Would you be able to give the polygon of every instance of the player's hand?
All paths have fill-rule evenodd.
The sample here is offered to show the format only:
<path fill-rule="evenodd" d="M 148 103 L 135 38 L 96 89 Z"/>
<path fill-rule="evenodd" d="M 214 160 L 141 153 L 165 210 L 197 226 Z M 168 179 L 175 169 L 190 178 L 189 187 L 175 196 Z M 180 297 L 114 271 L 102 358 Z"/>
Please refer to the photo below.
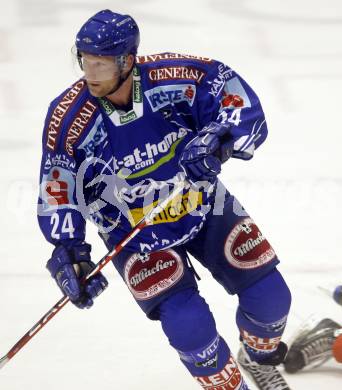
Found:
<path fill-rule="evenodd" d="M 230 136 L 230 125 L 212 122 L 210 124 L 202 129 L 195 138 L 186 145 L 180 157 L 179 163 L 186 175 L 189 181 L 194 183 L 197 181 L 208 181 L 212 183 L 215 182 L 217 176 L 221 171 L 221 164 L 227 160 L 231 156 L 233 149 L 233 143 Z"/>
<path fill-rule="evenodd" d="M 73 304 L 82 309 L 89 308 L 93 305 L 93 299 L 102 293 L 108 285 L 106 278 L 100 273 L 98 273 L 82 284 L 81 280 L 94 269 L 95 265 L 90 259 L 91 245 L 84 243 L 72 247 L 73 248 L 68 250 L 62 246 L 55 247 L 51 258 L 47 263 L 47 267 L 63 294 L 68 296 Z"/>

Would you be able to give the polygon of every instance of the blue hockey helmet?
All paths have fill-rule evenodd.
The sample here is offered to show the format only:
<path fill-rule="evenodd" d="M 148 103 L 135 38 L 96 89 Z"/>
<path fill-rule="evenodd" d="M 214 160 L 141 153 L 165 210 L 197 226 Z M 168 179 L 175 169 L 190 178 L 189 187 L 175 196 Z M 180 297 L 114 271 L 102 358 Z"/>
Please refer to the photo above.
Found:
<path fill-rule="evenodd" d="M 76 37 L 76 47 L 78 52 L 83 52 L 95 55 L 110 56 L 119 56 L 131 54 L 136 55 L 140 39 L 139 29 L 132 16 L 115 13 L 107 9 L 97 13 L 88 20 L 81 28 Z"/>

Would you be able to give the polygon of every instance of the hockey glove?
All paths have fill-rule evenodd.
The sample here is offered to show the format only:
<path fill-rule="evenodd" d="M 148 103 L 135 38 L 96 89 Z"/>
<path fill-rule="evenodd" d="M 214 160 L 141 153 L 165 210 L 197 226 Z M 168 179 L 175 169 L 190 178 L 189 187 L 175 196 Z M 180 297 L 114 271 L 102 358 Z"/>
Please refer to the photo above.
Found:
<path fill-rule="evenodd" d="M 333 292 L 333 298 L 337 304 L 342 305 L 342 285 L 340 285 L 336 287 Z"/>
<path fill-rule="evenodd" d="M 69 251 L 63 246 L 56 247 L 51 258 L 47 263 L 47 267 L 63 294 L 68 296 L 73 304 L 82 309 L 89 308 L 93 305 L 93 299 L 102 293 L 108 285 L 106 278 L 100 273 L 98 273 L 85 282 L 80 283 L 82 279 L 94 269 L 95 265 L 90 259 L 91 245 L 84 243 L 72 247 Z"/>
<path fill-rule="evenodd" d="M 232 154 L 233 148 L 233 142 L 230 135 L 230 125 L 213 122 L 211 122 L 200 131 L 197 136 L 186 145 L 180 157 L 179 165 L 185 173 L 189 181 L 193 183 L 197 181 L 208 181 L 212 183 L 216 181 L 217 176 L 221 171 L 221 164 L 228 160 Z"/>

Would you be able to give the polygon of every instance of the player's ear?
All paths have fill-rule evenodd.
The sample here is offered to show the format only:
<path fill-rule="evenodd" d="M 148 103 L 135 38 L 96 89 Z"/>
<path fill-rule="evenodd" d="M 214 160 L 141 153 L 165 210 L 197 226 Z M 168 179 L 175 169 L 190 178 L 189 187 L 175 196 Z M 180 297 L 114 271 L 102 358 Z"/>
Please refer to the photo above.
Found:
<path fill-rule="evenodd" d="M 125 63 L 125 70 L 130 70 L 132 68 L 134 61 L 135 58 L 134 55 L 130 54 L 128 55 L 127 55 Z"/>

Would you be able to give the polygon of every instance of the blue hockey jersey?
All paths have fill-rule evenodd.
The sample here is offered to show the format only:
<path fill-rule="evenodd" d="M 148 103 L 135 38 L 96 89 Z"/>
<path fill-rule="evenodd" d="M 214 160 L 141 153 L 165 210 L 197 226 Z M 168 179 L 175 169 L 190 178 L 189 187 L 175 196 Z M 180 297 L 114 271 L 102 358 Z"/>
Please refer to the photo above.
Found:
<path fill-rule="evenodd" d="M 212 121 L 231 123 L 231 139 L 234 146 L 233 157 L 247 160 L 252 157 L 255 149 L 265 140 L 267 133 L 265 118 L 258 98 L 248 84 L 234 71 L 222 63 L 208 58 L 170 53 L 162 53 L 154 55 L 138 56 L 133 70 L 132 107 L 127 111 L 116 107 L 106 98 L 95 98 L 90 94 L 85 79 L 78 80 L 51 103 L 46 118 L 42 141 L 43 153 L 41 165 L 38 216 L 40 227 L 47 240 L 55 245 L 71 246 L 76 241 L 84 241 L 86 219 L 90 220 L 97 225 L 108 246 L 113 246 L 128 233 L 139 220 L 174 188 L 184 177 L 178 164 L 180 154 L 187 143 L 205 126 Z M 188 187 L 154 219 L 154 224 L 144 229 L 128 246 L 132 251 L 147 252 L 179 245 L 193 238 L 205 223 L 207 213 L 215 202 L 215 192 L 213 186 L 196 189 Z"/>

